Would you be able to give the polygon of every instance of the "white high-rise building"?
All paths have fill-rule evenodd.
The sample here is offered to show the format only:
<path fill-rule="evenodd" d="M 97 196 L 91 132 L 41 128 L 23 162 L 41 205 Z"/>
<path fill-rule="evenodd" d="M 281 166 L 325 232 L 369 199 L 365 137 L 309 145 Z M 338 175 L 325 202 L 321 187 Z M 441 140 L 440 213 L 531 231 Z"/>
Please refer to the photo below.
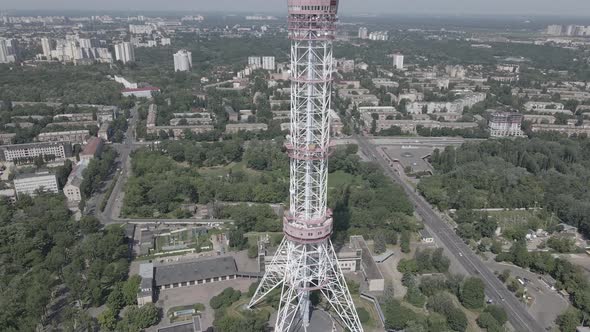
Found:
<path fill-rule="evenodd" d="M 192 67 L 192 53 L 186 50 L 187 49 L 182 49 L 177 52 L 174 56 L 174 68 L 176 72 L 181 71 L 189 71 Z"/>
<path fill-rule="evenodd" d="M 41 39 L 41 43 L 43 51 L 43 55 L 47 58 L 49 59 L 51 56 L 51 42 L 49 38 L 44 37 L 44 38 Z"/>
<path fill-rule="evenodd" d="M 363 27 L 359 28 L 358 38 L 361 39 L 367 39 L 368 37 L 368 29 L 366 27 Z"/>
<path fill-rule="evenodd" d="M 273 56 L 265 56 L 263 57 L 262 58 L 262 69 L 270 71 L 274 71 L 276 68 L 275 61 L 275 57 Z"/>
<path fill-rule="evenodd" d="M 93 47 L 91 39 L 85 38 L 79 38 L 78 40 L 80 48 L 91 48 Z"/>
<path fill-rule="evenodd" d="M 116 44 L 115 47 L 115 57 L 117 61 L 121 61 L 123 63 L 135 62 L 135 57 L 133 45 L 131 43 L 127 42 L 121 42 L 123 43 Z"/>
<path fill-rule="evenodd" d="M 3 38 L 0 38 L 0 63 L 8 63 L 9 61 L 9 56 L 7 44 L 7 40 Z"/>
<path fill-rule="evenodd" d="M 404 67 L 404 55 L 398 54 L 393 54 L 393 65 L 394 69 L 402 70 Z"/>
<path fill-rule="evenodd" d="M 563 29 L 562 25 L 549 25 L 547 28 L 547 34 L 549 35 L 558 36 L 562 34 Z"/>
<path fill-rule="evenodd" d="M 248 65 L 255 68 L 260 68 L 262 65 L 262 60 L 260 56 L 250 56 L 248 59 Z"/>

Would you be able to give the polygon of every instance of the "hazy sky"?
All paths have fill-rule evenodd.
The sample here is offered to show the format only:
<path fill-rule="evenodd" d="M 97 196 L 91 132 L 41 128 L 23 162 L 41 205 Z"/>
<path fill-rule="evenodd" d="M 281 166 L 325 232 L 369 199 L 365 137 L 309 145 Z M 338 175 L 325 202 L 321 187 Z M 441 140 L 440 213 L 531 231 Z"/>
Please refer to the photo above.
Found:
<path fill-rule="evenodd" d="M 380 13 L 401 14 L 405 13 L 436 14 L 442 13 L 449 14 L 486 14 L 551 15 L 557 16 L 562 15 L 587 16 L 590 24 L 590 0 L 341 0 L 341 14 L 372 13 Z M 287 0 L 0 0 L 0 9 L 54 9 L 59 10 L 63 9 L 114 10 L 150 11 L 157 10 L 179 11 L 183 10 L 198 11 L 244 11 L 277 12 L 286 11 Z"/>

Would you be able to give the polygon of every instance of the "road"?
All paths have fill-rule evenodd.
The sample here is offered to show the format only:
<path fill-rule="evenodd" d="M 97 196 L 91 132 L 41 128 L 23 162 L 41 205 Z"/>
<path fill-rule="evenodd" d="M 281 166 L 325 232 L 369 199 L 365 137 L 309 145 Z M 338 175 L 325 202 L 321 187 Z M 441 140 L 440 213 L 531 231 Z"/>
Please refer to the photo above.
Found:
<path fill-rule="evenodd" d="M 137 106 L 131 109 L 128 127 L 124 140 L 121 144 L 112 144 L 113 148 L 116 149 L 119 154 L 118 160 L 120 164 L 120 173 L 114 188 L 109 198 L 106 206 L 103 212 L 97 211 L 97 217 L 103 224 L 118 223 L 123 222 L 117 220 L 119 215 L 122 199 L 122 189 L 128 178 L 130 169 L 130 160 L 129 156 L 135 148 L 135 133 L 134 133 L 138 118 Z"/>
<path fill-rule="evenodd" d="M 437 239 L 437 243 L 446 249 L 447 254 L 454 256 L 455 260 L 461 264 L 468 273 L 480 277 L 484 283 L 486 296 L 494 302 L 501 305 L 505 308 L 512 326 L 518 331 L 524 331 L 537 332 L 545 330 L 531 315 L 524 304 L 520 302 L 471 250 L 447 223 L 445 223 L 424 198 L 416 192 L 414 188 L 403 181 L 397 173 L 391 169 L 376 147 L 366 138 L 359 136 L 354 136 L 360 149 L 365 155 L 376 162 L 383 168 L 384 172 L 403 188 L 409 199 L 414 205 L 417 213 L 422 217 L 426 229 Z"/>

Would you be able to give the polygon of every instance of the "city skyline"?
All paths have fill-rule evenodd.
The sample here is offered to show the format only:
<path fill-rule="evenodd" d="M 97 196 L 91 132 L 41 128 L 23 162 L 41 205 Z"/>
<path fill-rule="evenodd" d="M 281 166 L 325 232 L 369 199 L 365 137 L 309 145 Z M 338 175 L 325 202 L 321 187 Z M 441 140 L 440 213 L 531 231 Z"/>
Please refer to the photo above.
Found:
<path fill-rule="evenodd" d="M 480 0 L 473 1 L 465 0 L 423 0 L 413 3 L 409 3 L 398 0 L 368 0 L 363 2 L 347 1 L 341 1 L 341 15 L 368 14 L 438 14 L 461 15 L 465 14 L 484 15 L 547 15 L 556 16 L 563 15 L 578 16 L 582 13 L 590 11 L 590 2 L 579 0 L 565 0 L 558 3 L 548 0 L 519 0 L 515 1 L 499 0 L 492 2 Z M 5 10 L 94 10 L 153 11 L 164 10 L 168 11 L 172 8 L 176 10 L 208 11 L 245 12 L 271 12 L 275 13 L 286 12 L 286 4 L 282 1 L 254 0 L 245 0 L 237 4 L 231 0 L 221 0 L 213 2 L 198 0 L 190 3 L 180 0 L 172 0 L 163 5 L 160 1 L 150 0 L 129 0 L 123 1 L 107 0 L 95 3 L 81 5 L 79 1 L 69 0 L 53 1 L 50 6 L 45 1 L 35 0 L 24 0 L 17 3 L 9 3 L 5 0 L 1 0 L 0 7 Z"/>

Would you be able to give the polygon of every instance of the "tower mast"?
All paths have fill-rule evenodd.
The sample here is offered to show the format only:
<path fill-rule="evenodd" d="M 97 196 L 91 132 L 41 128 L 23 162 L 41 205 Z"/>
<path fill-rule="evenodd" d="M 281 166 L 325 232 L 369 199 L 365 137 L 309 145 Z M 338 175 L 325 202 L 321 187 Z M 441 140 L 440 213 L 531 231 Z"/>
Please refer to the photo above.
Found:
<path fill-rule="evenodd" d="M 330 151 L 330 117 L 333 64 L 332 45 L 335 36 L 338 6 L 338 0 L 288 0 L 289 17 L 288 21 L 289 37 L 291 41 L 291 93 L 290 132 L 286 145 L 290 160 L 290 206 L 283 219 L 283 231 L 285 236 L 271 262 L 265 269 L 265 274 L 248 306 L 253 307 L 275 288 L 281 287 L 281 298 L 274 331 L 292 331 L 300 326 L 306 332 L 310 323 L 311 311 L 310 292 L 319 291 L 331 306 L 333 317 L 345 328 L 353 332 L 362 332 L 362 327 L 330 240 L 333 225 L 332 214 L 327 205 L 328 158 Z"/>

